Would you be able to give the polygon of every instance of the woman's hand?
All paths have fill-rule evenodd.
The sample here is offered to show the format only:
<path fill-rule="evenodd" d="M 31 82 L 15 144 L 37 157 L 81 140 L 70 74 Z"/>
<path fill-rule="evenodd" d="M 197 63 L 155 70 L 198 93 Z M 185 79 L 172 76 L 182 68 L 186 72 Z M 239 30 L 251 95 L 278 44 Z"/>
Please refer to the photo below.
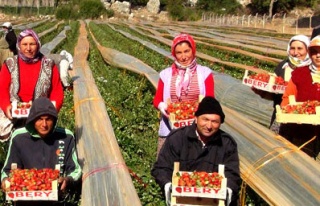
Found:
<path fill-rule="evenodd" d="M 10 106 L 9 104 L 4 112 L 7 118 L 11 120 L 13 119 L 12 116 L 12 106 L 10 103 Z"/>

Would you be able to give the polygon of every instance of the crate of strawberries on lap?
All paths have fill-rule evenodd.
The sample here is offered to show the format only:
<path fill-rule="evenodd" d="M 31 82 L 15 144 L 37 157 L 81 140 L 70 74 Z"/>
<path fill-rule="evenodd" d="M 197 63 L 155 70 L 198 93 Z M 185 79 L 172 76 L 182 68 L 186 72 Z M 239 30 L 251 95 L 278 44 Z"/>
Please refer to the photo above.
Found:
<path fill-rule="evenodd" d="M 19 201 L 40 201 L 38 200 L 45 201 L 58 201 L 58 180 L 60 172 L 60 168 L 57 164 L 55 169 L 48 168 L 40 169 L 18 169 L 16 164 L 12 164 L 10 174 L 8 180 L 5 180 L 6 190 L 6 200 Z"/>
<path fill-rule="evenodd" d="M 320 123 L 320 101 L 315 100 L 311 100 L 303 102 L 296 102 L 295 97 L 294 95 L 290 95 L 289 98 L 289 104 L 283 107 L 279 106 L 281 105 L 276 105 L 276 121 L 280 123 L 291 123 L 304 124 L 308 124 L 319 125 Z"/>
<path fill-rule="evenodd" d="M 227 197 L 227 180 L 224 176 L 224 165 L 219 165 L 219 172 L 208 173 L 203 171 L 192 171 L 194 172 L 179 171 L 179 163 L 175 161 L 174 165 L 174 169 L 172 181 L 171 206 L 178 206 L 185 205 L 183 206 L 192 205 L 224 205 L 225 201 Z"/>
<path fill-rule="evenodd" d="M 252 87 L 259 90 L 266 91 L 272 93 L 283 94 L 288 83 L 281 77 L 273 73 L 259 73 L 249 74 L 249 73 L 248 69 L 247 71 L 246 69 L 244 77 L 242 81 L 242 84 Z"/>
<path fill-rule="evenodd" d="M 182 127 L 191 125 L 194 121 L 196 111 L 199 103 L 203 97 L 204 96 L 199 96 L 199 100 L 195 101 L 187 101 L 171 102 L 169 98 L 167 102 L 168 106 L 167 110 L 169 114 L 169 122 L 172 129 L 176 129 Z"/>

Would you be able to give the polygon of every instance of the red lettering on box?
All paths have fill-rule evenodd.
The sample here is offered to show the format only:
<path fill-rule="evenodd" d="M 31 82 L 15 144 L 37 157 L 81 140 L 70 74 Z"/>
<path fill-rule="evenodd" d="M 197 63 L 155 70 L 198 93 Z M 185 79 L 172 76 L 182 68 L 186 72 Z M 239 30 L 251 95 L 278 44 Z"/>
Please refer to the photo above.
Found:
<path fill-rule="evenodd" d="M 203 193 L 211 193 L 211 189 L 209 188 L 203 188 Z"/>
<path fill-rule="evenodd" d="M 37 197 L 42 197 L 42 192 L 40 191 L 36 191 L 38 192 L 34 192 L 34 196 Z"/>
<path fill-rule="evenodd" d="M 200 188 L 194 187 L 193 186 L 194 190 L 193 192 L 196 193 L 201 193 L 201 192 Z"/>
<path fill-rule="evenodd" d="M 47 191 L 42 192 L 48 197 L 49 197 L 49 195 L 53 192 L 49 191 L 45 192 Z"/>
<path fill-rule="evenodd" d="M 25 196 L 28 197 L 33 197 L 33 192 L 29 191 L 31 192 L 25 192 Z"/>
<path fill-rule="evenodd" d="M 23 197 L 24 196 L 23 192 L 16 192 L 16 197 Z"/>
<path fill-rule="evenodd" d="M 183 190 L 183 192 L 192 192 L 192 189 L 189 187 L 184 187 Z"/>

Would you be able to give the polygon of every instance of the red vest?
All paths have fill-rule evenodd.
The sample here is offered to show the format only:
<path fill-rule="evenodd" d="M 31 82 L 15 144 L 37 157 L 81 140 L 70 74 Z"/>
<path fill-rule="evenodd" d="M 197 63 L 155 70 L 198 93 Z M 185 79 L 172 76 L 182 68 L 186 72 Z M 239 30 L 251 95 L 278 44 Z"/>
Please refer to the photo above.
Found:
<path fill-rule="evenodd" d="M 311 71 L 308 66 L 307 66 L 299 68 L 295 69 L 292 73 L 292 77 L 291 77 L 294 84 L 296 85 L 297 91 L 296 101 L 299 102 L 303 102 L 309 100 L 319 100 L 320 102 L 320 84 L 317 83 L 313 84 L 311 73 Z"/>

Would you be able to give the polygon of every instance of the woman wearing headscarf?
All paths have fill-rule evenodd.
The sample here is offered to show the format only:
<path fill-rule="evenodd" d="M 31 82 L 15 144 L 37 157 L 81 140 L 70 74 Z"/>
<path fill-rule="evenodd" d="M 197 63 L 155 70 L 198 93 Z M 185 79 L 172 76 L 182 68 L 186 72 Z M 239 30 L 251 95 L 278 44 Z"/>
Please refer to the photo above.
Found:
<path fill-rule="evenodd" d="M 58 112 L 62 106 L 64 97 L 63 89 L 59 75 L 58 69 L 52 60 L 45 57 L 40 51 L 41 44 L 38 35 L 31 29 L 26 29 L 19 34 L 17 41 L 18 54 L 12 57 L 7 58 L 3 64 L 0 73 L 0 109 L 1 107 L 0 116 L 0 136 L 4 139 L 8 138 L 12 128 L 13 124 L 17 127 L 23 126 L 23 120 L 19 119 L 14 119 L 12 116 L 12 107 L 11 103 L 14 101 L 21 102 L 28 102 L 40 97 L 47 97 L 54 102 Z"/>
<path fill-rule="evenodd" d="M 282 97 L 281 108 L 289 104 L 289 96 L 294 95 L 297 102 L 313 101 L 314 100 L 320 101 L 320 36 L 317 36 L 312 39 L 308 48 L 308 53 L 312 61 L 310 65 L 306 65 L 298 68 L 293 71 L 291 75 L 291 78 Z M 289 123 L 287 124 L 281 124 L 279 134 L 287 139 L 298 147 L 310 141 L 307 145 L 306 145 L 301 149 L 305 152 L 310 156 L 316 158 L 319 152 L 320 146 L 320 125 L 303 124 L 299 124 Z M 311 140 L 314 136 L 317 138 L 311 142 Z"/>
<path fill-rule="evenodd" d="M 287 50 L 288 57 L 277 65 L 276 69 L 274 71 L 276 75 L 281 77 L 287 82 L 290 80 L 291 76 L 291 72 L 297 68 L 300 67 L 306 66 L 311 64 L 311 61 L 308 54 L 308 47 L 310 43 L 310 41 L 308 37 L 304 35 L 295 35 L 290 39 L 288 43 Z M 277 134 L 279 131 L 279 124 L 278 124 L 274 121 L 276 112 L 275 106 L 280 104 L 282 100 L 282 94 L 273 94 L 274 110 L 274 111 L 271 118 L 270 126 L 271 130 L 275 131 Z"/>
<path fill-rule="evenodd" d="M 159 131 L 158 145 L 157 154 L 158 154 L 165 140 L 166 136 L 170 133 L 171 129 L 169 123 L 167 109 L 167 102 L 169 98 L 171 102 L 188 101 L 195 101 L 199 100 L 199 95 L 214 97 L 214 80 L 212 70 L 207 67 L 197 64 L 196 57 L 196 45 L 194 39 L 188 34 L 182 33 L 174 37 L 171 48 L 171 52 L 174 58 L 174 62 L 171 67 L 166 68 L 159 73 L 160 77 L 153 103 L 154 107 L 160 110 L 161 116 Z"/>

